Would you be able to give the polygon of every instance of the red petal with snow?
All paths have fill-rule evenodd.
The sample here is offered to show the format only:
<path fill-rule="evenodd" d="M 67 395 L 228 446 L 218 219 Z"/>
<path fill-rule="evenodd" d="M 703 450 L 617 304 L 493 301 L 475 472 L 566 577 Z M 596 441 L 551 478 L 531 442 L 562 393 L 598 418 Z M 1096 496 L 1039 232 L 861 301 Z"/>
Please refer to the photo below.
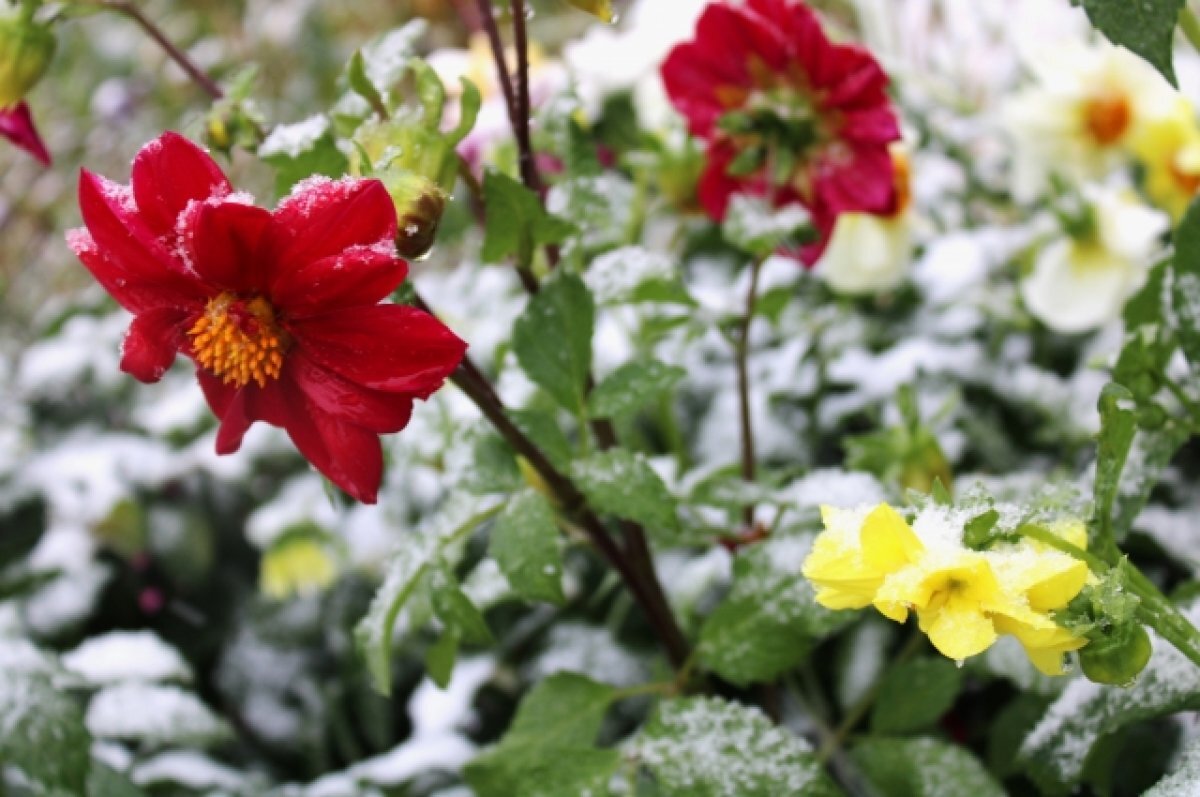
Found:
<path fill-rule="evenodd" d="M 315 362 L 357 384 L 383 391 L 402 393 L 424 398 L 436 391 L 460 362 L 467 345 L 437 319 L 421 310 L 401 305 L 377 305 L 336 312 L 291 323 L 289 327 L 299 346 Z"/>
<path fill-rule="evenodd" d="M 276 284 L 282 284 L 293 277 L 300 268 L 319 259 L 336 256 L 352 246 L 368 246 L 395 239 L 397 230 L 396 209 L 384 185 L 379 180 L 347 178 L 335 181 L 324 178 L 313 178 L 299 184 L 292 194 L 280 203 L 273 215 L 275 222 L 272 229 L 274 261 L 277 265 Z"/>
<path fill-rule="evenodd" d="M 144 383 L 158 382 L 174 360 L 183 340 L 185 331 L 183 327 L 188 317 L 188 311 L 173 307 L 160 307 L 137 314 L 127 332 L 122 345 L 121 369 Z"/>
<path fill-rule="evenodd" d="M 223 172 L 213 159 L 199 147 L 179 134 L 168 131 L 142 147 L 134 158 L 131 178 L 133 194 L 142 216 L 150 227 L 160 236 L 174 231 L 177 219 L 191 201 L 203 201 L 211 197 L 228 195 L 232 188 Z"/>
<path fill-rule="evenodd" d="M 386 298 L 403 282 L 408 272 L 407 263 L 396 256 L 394 246 L 390 240 L 371 246 L 353 246 L 339 253 L 310 262 L 288 276 L 287 280 L 278 280 L 273 288 L 272 301 L 293 317 L 304 317 L 352 307 L 374 305 Z"/>
<path fill-rule="evenodd" d="M 192 265 L 198 275 L 210 284 L 221 289 L 243 294 L 264 292 L 270 280 L 269 261 L 266 253 L 267 233 L 272 221 L 271 214 L 262 208 L 233 202 L 223 202 L 214 204 L 205 204 L 186 214 L 180 231 L 182 244 L 189 252 Z"/>
<path fill-rule="evenodd" d="M 22 102 L 8 108 L 0 108 L 0 135 L 27 152 L 45 166 L 51 166 L 51 158 L 37 130 L 27 103 Z"/>

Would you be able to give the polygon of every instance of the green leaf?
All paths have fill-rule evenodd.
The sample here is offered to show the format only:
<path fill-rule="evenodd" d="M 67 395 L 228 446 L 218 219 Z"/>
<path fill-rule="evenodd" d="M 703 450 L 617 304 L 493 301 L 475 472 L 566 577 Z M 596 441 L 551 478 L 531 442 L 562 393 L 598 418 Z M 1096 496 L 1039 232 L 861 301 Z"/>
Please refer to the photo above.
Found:
<path fill-rule="evenodd" d="M 584 278 L 600 305 L 613 305 L 640 302 L 658 302 L 695 306 L 695 300 L 691 298 L 682 282 L 677 262 L 667 255 L 638 246 L 623 246 L 596 256 L 588 266 Z"/>
<path fill-rule="evenodd" d="M 566 0 L 567 3 L 598 18 L 604 22 L 611 23 L 615 21 L 615 17 L 612 6 L 611 0 Z"/>
<path fill-rule="evenodd" d="M 535 687 L 522 702 L 511 726 L 498 745 L 486 751 L 466 766 L 463 775 L 478 797 L 584 797 L 588 794 L 605 794 L 608 781 L 620 761 L 618 751 L 596 749 L 594 743 L 602 721 L 616 694 L 612 687 L 594 682 L 578 674 L 564 673 L 551 676 Z"/>
<path fill-rule="evenodd" d="M 963 671 L 947 658 L 919 658 L 897 664 L 888 670 L 881 682 L 879 694 L 871 713 L 871 727 L 873 732 L 885 734 L 906 734 L 933 726 L 953 704 L 963 684 Z"/>
<path fill-rule="evenodd" d="M 33 783 L 51 794 L 83 794 L 89 771 L 91 738 L 84 725 L 82 712 L 75 699 L 53 683 L 47 674 L 35 672 L 9 672 L 0 677 L 0 762 L 18 769 Z"/>
<path fill-rule="evenodd" d="M 486 210 L 485 235 L 481 255 L 484 262 L 500 262 L 513 255 L 523 265 L 531 261 L 534 251 L 538 246 L 563 242 L 575 229 L 570 222 L 546 213 L 537 195 L 513 178 L 497 170 L 490 170 L 485 174 L 483 187 Z"/>
<path fill-rule="evenodd" d="M 444 689 L 449 685 L 457 657 L 460 641 L 458 632 L 454 629 L 447 628 L 441 634 L 435 643 L 427 650 L 425 659 L 426 669 L 429 676 L 440 688 Z"/>
<path fill-rule="evenodd" d="M 1189 438 L 1190 434 L 1188 430 L 1172 424 L 1153 431 L 1137 430 L 1127 455 L 1120 479 L 1120 487 L 1115 497 L 1112 518 L 1113 533 L 1116 540 L 1123 541 L 1176 454 Z"/>
<path fill-rule="evenodd" d="M 528 437 L 546 456 L 555 467 L 563 471 L 568 470 L 572 456 L 571 445 L 552 413 L 529 409 L 509 411 L 509 416 L 524 435 Z"/>
<path fill-rule="evenodd" d="M 350 89 L 365 99 L 373 110 L 386 109 L 385 102 L 378 89 L 366 74 L 365 61 L 361 50 L 357 50 L 351 58 L 347 70 L 347 79 Z"/>
<path fill-rule="evenodd" d="M 734 581 L 730 592 L 707 619 L 702 628 L 699 645 L 699 654 L 704 665 L 732 683 L 742 686 L 758 682 L 769 682 L 799 664 L 810 651 L 816 641 L 851 622 L 856 615 L 852 612 L 835 612 L 817 605 L 811 584 L 797 574 L 812 545 L 812 534 L 793 535 L 778 532 L 766 541 L 739 552 L 733 566 Z"/>
<path fill-rule="evenodd" d="M 433 571 L 457 554 L 466 535 L 483 521 L 500 511 L 503 505 L 493 499 L 455 496 L 445 502 L 444 508 L 398 546 L 387 566 L 386 575 L 367 612 L 355 628 L 355 640 L 360 655 L 365 661 L 375 688 L 384 695 L 390 694 L 392 680 L 391 671 L 392 646 L 396 625 L 402 625 L 406 631 L 425 623 L 432 609 L 430 591 Z M 442 607 L 449 613 L 455 607 Z"/>
<path fill-rule="evenodd" d="M 453 629 L 465 642 L 478 645 L 491 645 L 495 640 L 482 614 L 462 590 L 454 574 L 445 561 L 439 561 L 431 573 L 430 584 L 431 596 L 434 613 L 449 629 Z"/>
<path fill-rule="evenodd" d="M 890 739 L 869 739 L 855 746 L 850 753 L 854 761 L 880 793 L 893 797 L 1006 797 L 1005 791 L 970 752 L 961 747 L 937 740 L 921 738 L 908 740 Z"/>
<path fill-rule="evenodd" d="M 1175 232 L 1174 276 L 1171 299 L 1177 320 L 1176 329 L 1180 344 L 1194 371 L 1200 370 L 1200 201 L 1193 201 Z"/>
<path fill-rule="evenodd" d="M 695 697 L 664 702 L 631 745 L 630 752 L 656 779 L 661 797 L 781 797 L 785 795 L 803 795 L 807 797 L 830 797 L 841 793 L 826 777 L 807 743 L 784 728 L 775 725 L 758 710 L 715 698 Z"/>
<path fill-rule="evenodd" d="M 313 176 L 325 176 L 338 179 L 346 174 L 349 164 L 344 154 L 338 149 L 328 120 L 323 117 L 314 117 L 305 121 L 290 125 L 278 125 L 262 144 L 258 152 L 259 157 L 274 168 L 276 173 L 275 188 L 277 195 L 283 196 L 289 193 L 296 183 Z"/>
<path fill-rule="evenodd" d="M 1200 780 L 1200 737 L 1193 736 L 1185 744 L 1169 774 L 1142 795 L 1145 797 L 1184 797 L 1195 794 L 1195 789 Z"/>
<path fill-rule="evenodd" d="M 626 363 L 607 376 L 595 389 L 589 397 L 592 417 L 614 418 L 638 411 L 672 389 L 687 374 L 684 369 L 664 364 L 656 360 L 647 360 Z"/>
<path fill-rule="evenodd" d="M 477 434 L 472 446 L 472 456 L 470 469 L 466 476 L 464 487 L 475 494 L 508 493 L 520 488 L 521 480 L 519 469 L 514 455 L 510 447 L 498 434 L 487 430 Z"/>
<path fill-rule="evenodd" d="M 1173 86 L 1177 85 L 1172 61 L 1174 29 L 1185 0 L 1083 0 L 1083 4 L 1091 23 L 1113 43 L 1127 48 L 1143 58 L 1158 70 Z"/>
<path fill-rule="evenodd" d="M 1090 530 L 1089 549 L 1104 554 L 1115 549 L 1116 543 L 1113 528 L 1113 507 L 1120 485 L 1121 475 L 1137 429 L 1136 405 L 1129 390 L 1119 384 L 1111 383 L 1104 387 L 1099 398 L 1099 410 L 1101 418 L 1094 486 L 1095 520 Z"/>
<path fill-rule="evenodd" d="M 1090 752 L 1100 739 L 1124 727 L 1145 720 L 1200 708 L 1200 670 L 1171 645 L 1152 633 L 1153 653 L 1149 663 L 1131 687 L 1104 686 L 1081 678 L 1071 680 L 1026 739 L 1019 752 L 1018 763 L 1044 790 L 1054 793 L 1069 791 L 1080 779 Z M 1197 611 L 1193 609 L 1184 612 L 1191 622 L 1197 621 Z"/>
<path fill-rule="evenodd" d="M 546 282 L 538 293 L 531 298 L 524 312 L 515 322 L 513 333 L 513 348 L 519 363 L 530 379 L 544 389 L 561 405 L 574 414 L 579 414 L 585 406 L 585 384 L 591 369 L 595 308 L 591 294 L 578 276 L 560 271 L 556 277 Z"/>
<path fill-rule="evenodd" d="M 544 601 L 561 605 L 565 600 L 562 587 L 563 564 L 558 530 L 555 521 L 553 509 L 542 495 L 528 488 L 511 499 L 498 519 L 492 533 L 490 550 L 513 589 L 528 601 Z"/>
<path fill-rule="evenodd" d="M 612 515 L 637 522 L 652 530 L 675 530 L 678 526 L 675 500 L 661 479 L 640 454 L 636 455 L 625 449 L 612 449 L 573 463 L 571 471 L 573 478 L 586 496 L 591 507 L 599 513 Z"/>
<path fill-rule="evenodd" d="M 87 797 L 145 797 L 145 793 L 131 782 L 127 777 L 99 761 L 92 760 L 87 783 Z"/>

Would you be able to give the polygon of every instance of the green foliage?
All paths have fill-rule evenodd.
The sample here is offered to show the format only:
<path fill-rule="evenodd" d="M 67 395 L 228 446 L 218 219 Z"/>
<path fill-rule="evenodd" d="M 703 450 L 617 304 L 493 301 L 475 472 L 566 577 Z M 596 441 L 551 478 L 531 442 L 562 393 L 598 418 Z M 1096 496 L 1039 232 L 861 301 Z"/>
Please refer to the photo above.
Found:
<path fill-rule="evenodd" d="M 1174 312 L 1178 319 L 1177 332 L 1181 346 L 1193 368 L 1193 372 L 1200 371 L 1200 201 L 1193 201 L 1177 228 L 1175 234 L 1174 280 L 1172 286 L 1171 300 Z"/>
<path fill-rule="evenodd" d="M 877 699 L 872 709 L 870 723 L 872 731 L 882 734 L 907 734 L 933 726 L 953 704 L 962 687 L 964 675 L 961 669 L 948 659 L 942 658 L 919 658 L 900 663 L 890 668 L 883 677 Z"/>
<path fill-rule="evenodd" d="M 275 191 L 279 197 L 289 193 L 295 184 L 311 176 L 320 175 L 336 178 L 344 176 L 348 172 L 349 162 L 339 149 L 329 124 L 317 125 L 310 120 L 292 125 L 277 126 L 259 150 L 260 158 L 275 168 Z"/>
<path fill-rule="evenodd" d="M 964 748 L 932 739 L 922 738 L 907 740 L 885 739 L 868 739 L 855 746 L 851 752 L 853 760 L 880 792 L 893 797 L 960 797 L 965 794 L 974 797 L 1004 797 L 1005 791 L 974 756 Z"/>
<path fill-rule="evenodd" d="M 573 463 L 571 474 L 592 507 L 598 512 L 638 522 L 652 531 L 674 531 L 678 526 L 675 500 L 661 479 L 641 455 L 622 449 L 613 449 L 595 454 Z"/>
<path fill-rule="evenodd" d="M 0 762 L 18 769 L 32 782 L 52 797 L 82 794 L 89 775 L 91 738 L 83 723 L 83 715 L 75 699 L 52 681 L 49 673 L 35 672 L 7 672 L 0 680 Z M 4 782 L 0 772 L 0 788 Z"/>
<path fill-rule="evenodd" d="M 513 331 L 513 348 L 519 363 L 530 379 L 541 387 L 565 408 L 575 414 L 581 414 L 585 406 L 586 383 L 591 370 L 595 307 L 592 297 L 583 281 L 573 274 L 561 272 L 547 281 L 536 295 L 531 298 L 524 312 L 516 321 Z"/>
<path fill-rule="evenodd" d="M 1091 23 L 1113 43 L 1127 48 L 1142 57 L 1152 65 L 1173 85 L 1177 84 L 1173 66 L 1172 49 L 1175 27 L 1185 0 L 1083 0 L 1083 4 Z"/>
<path fill-rule="evenodd" d="M 500 262 L 515 255 L 518 263 L 525 264 L 531 262 L 535 248 L 543 245 L 562 243 L 573 230 L 572 224 L 546 212 L 535 194 L 516 180 L 499 171 L 489 170 L 485 175 L 483 183 L 484 199 L 487 210 L 487 219 L 481 256 L 485 262 Z"/>
<path fill-rule="evenodd" d="M 553 510 L 545 498 L 537 492 L 527 489 L 513 496 L 499 517 L 491 536 L 491 553 L 515 591 L 527 600 L 562 604 L 565 599 L 562 587 L 562 552 Z"/>
<path fill-rule="evenodd" d="M 1089 549 L 1105 554 L 1115 549 L 1113 522 L 1113 508 L 1120 485 L 1120 479 L 1137 429 L 1136 406 L 1130 391 L 1120 385 L 1114 383 L 1104 386 L 1099 401 L 1101 429 L 1098 445 L 1094 490 L 1095 511 L 1094 520 L 1089 531 Z"/>
<path fill-rule="evenodd" d="M 854 619 L 854 613 L 832 611 L 817 605 L 812 584 L 796 575 L 813 542 L 809 534 L 777 533 L 765 541 L 742 550 L 735 559 L 733 585 L 729 593 L 708 617 L 701 630 L 699 651 L 703 664 L 737 686 L 771 681 L 798 665 L 811 650 L 815 642 L 832 633 Z"/>
<path fill-rule="evenodd" d="M 479 797 L 581 797 L 602 792 L 619 762 L 618 751 L 597 749 L 594 745 L 603 718 L 615 697 L 614 689 L 579 675 L 566 673 L 552 676 L 540 683 L 525 697 L 508 731 L 499 743 L 467 765 L 464 772 L 467 782 Z"/>
<path fill-rule="evenodd" d="M 815 235 L 808 212 L 798 205 L 791 205 L 779 210 L 774 210 L 760 200 L 743 195 L 734 195 L 722 227 L 722 233 L 726 241 L 734 247 L 757 259 L 764 258 L 783 246 L 794 246 L 811 241 Z"/>
<path fill-rule="evenodd" d="M 664 701 L 633 743 L 631 753 L 656 781 L 660 797 L 778 797 L 785 794 L 812 797 L 833 797 L 841 793 L 825 776 L 807 744 L 784 728 L 775 725 L 757 710 L 715 698 L 699 697 Z"/>
<path fill-rule="evenodd" d="M 449 685 L 457 658 L 460 641 L 458 629 L 451 627 L 446 627 L 426 653 L 425 662 L 428 675 L 438 686 L 444 689 Z"/>
<path fill-rule="evenodd" d="M 599 383 L 589 397 L 590 412 L 593 417 L 606 418 L 616 418 L 638 411 L 671 390 L 687 373 L 681 368 L 666 365 L 656 360 L 643 360 L 626 363 L 615 370 Z"/>

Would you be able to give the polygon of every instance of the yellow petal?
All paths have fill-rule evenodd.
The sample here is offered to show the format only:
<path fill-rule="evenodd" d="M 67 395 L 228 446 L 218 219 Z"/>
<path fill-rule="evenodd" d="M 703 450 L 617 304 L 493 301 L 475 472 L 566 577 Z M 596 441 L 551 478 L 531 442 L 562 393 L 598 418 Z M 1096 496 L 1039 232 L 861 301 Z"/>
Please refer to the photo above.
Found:
<path fill-rule="evenodd" d="M 1079 593 L 1087 581 L 1089 569 L 1085 562 L 1073 559 L 1070 563 L 1032 585 L 1025 594 L 1032 609 L 1043 612 L 1064 607 Z"/>
<path fill-rule="evenodd" d="M 958 596 L 952 596 L 941 609 L 928 616 L 922 615 L 922 625 L 926 627 L 930 641 L 938 651 L 949 658 L 959 661 L 982 652 L 992 645 L 998 636 L 992 622 L 980 609 L 978 604 Z"/>
<path fill-rule="evenodd" d="M 1034 666 L 1042 673 L 1049 676 L 1058 676 L 1064 673 L 1063 661 L 1064 651 L 1052 649 L 1034 649 L 1026 648 L 1026 652 Z"/>
<path fill-rule="evenodd" d="M 881 572 L 888 573 L 916 560 L 925 548 L 904 519 L 889 504 L 880 504 L 864 520 L 860 534 L 861 543 L 866 561 Z"/>

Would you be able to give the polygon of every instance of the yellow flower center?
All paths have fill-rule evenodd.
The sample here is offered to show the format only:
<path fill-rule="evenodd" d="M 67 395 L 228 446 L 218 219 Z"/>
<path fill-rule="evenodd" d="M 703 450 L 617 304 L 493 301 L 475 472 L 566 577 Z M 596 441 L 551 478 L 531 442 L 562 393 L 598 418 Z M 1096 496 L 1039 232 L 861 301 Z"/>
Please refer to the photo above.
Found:
<path fill-rule="evenodd" d="M 1089 133 L 1096 142 L 1102 146 L 1108 146 L 1119 140 L 1125 133 L 1130 125 L 1132 114 L 1128 97 L 1124 93 L 1106 92 L 1092 97 L 1084 105 L 1084 122 Z"/>
<path fill-rule="evenodd" d="M 254 380 L 262 388 L 269 379 L 279 378 L 284 356 L 291 339 L 276 323 L 274 310 L 263 297 L 244 299 L 227 292 L 209 301 L 204 312 L 196 321 L 188 332 L 197 362 L 228 385 L 239 388 Z"/>

